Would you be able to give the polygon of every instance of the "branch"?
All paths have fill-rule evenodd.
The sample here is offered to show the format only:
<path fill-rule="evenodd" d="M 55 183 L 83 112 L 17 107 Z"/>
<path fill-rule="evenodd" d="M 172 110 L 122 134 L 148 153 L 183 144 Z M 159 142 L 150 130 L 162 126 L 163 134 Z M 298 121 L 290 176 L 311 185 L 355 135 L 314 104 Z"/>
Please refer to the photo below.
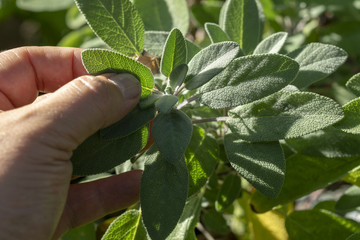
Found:
<path fill-rule="evenodd" d="M 187 99 L 186 99 L 181 103 L 177 106 L 178 111 L 180 109 L 189 103 L 196 100 L 197 99 L 201 97 L 201 94 L 197 94 L 193 96 Z"/>
<path fill-rule="evenodd" d="M 174 96 L 178 96 L 183 89 L 185 88 L 185 84 L 184 83 L 177 89 L 176 90 L 174 93 Z"/>
<path fill-rule="evenodd" d="M 193 125 L 194 124 L 199 123 L 214 122 L 224 122 L 226 121 L 231 117 L 225 116 L 221 117 L 211 118 L 197 119 L 199 120 L 192 120 Z"/>

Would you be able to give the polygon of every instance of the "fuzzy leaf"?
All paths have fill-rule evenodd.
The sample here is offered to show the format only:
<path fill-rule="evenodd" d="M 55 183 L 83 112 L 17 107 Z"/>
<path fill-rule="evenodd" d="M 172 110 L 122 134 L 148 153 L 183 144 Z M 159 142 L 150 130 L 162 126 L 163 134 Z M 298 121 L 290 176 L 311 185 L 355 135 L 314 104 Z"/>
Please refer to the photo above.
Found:
<path fill-rule="evenodd" d="M 299 88 L 303 88 L 308 86 L 326 77 L 335 71 L 338 67 L 344 63 L 347 58 L 347 53 L 343 50 L 335 46 L 319 43 L 310 43 L 310 44 L 295 50 L 287 55 L 294 59 L 300 64 L 300 68 L 299 73 L 297 77 L 292 84 Z"/>
<path fill-rule="evenodd" d="M 340 158 L 330 158 L 312 157 L 299 154 L 294 154 L 286 160 L 286 172 L 284 184 L 278 197 L 276 199 L 267 197 L 256 191 L 253 195 L 251 201 L 252 208 L 258 213 L 262 213 L 271 210 L 273 207 L 291 202 L 316 190 L 327 186 L 343 177 L 348 172 L 358 167 L 360 163 L 360 157 Z"/>
<path fill-rule="evenodd" d="M 169 113 L 172 109 L 174 105 L 178 102 L 178 97 L 177 97 L 173 95 L 163 95 L 157 102 L 156 100 L 155 106 L 161 114 L 162 113 Z"/>
<path fill-rule="evenodd" d="M 360 134 L 360 98 L 356 98 L 343 106 L 343 109 L 345 116 L 340 122 L 335 125 L 335 127 L 344 131 L 348 133 L 355 134 Z"/>
<path fill-rule="evenodd" d="M 253 54 L 258 54 L 273 53 L 277 53 L 280 51 L 284 44 L 287 38 L 288 34 L 289 33 L 283 32 L 280 32 L 273 34 L 262 41 L 258 44 Z"/>
<path fill-rule="evenodd" d="M 154 146 L 147 152 L 145 169 L 143 173 L 141 183 L 140 200 L 143 213 L 143 221 L 148 233 L 152 239 L 165 239 L 174 229 L 181 216 L 186 202 L 188 187 L 188 174 L 185 162 L 183 157 L 178 161 L 171 163 L 164 159 Z"/>
<path fill-rule="evenodd" d="M 169 32 L 157 31 L 146 31 L 145 34 L 144 49 L 154 55 L 158 57 L 160 57 L 162 56 L 163 50 L 164 47 L 169 34 Z"/>
<path fill-rule="evenodd" d="M 357 223 L 347 219 L 341 217 L 329 211 L 320 209 L 322 210 L 315 210 L 295 211 L 290 214 L 287 218 L 285 224 L 287 230 L 289 234 L 289 238 L 293 240 L 304 240 L 302 239 L 321 240 L 325 239 L 332 240 L 345 239 L 354 233 L 360 231 L 360 228 Z"/>
<path fill-rule="evenodd" d="M 358 233 L 355 233 L 351 235 L 347 238 L 345 239 L 348 240 L 359 240 L 360 238 L 360 232 L 356 232 Z"/>
<path fill-rule="evenodd" d="M 198 127 L 194 126 L 193 129 L 193 133 L 189 145 L 186 150 L 185 154 L 185 158 L 187 166 L 189 173 L 189 196 L 190 196 L 198 192 L 206 183 L 211 175 L 214 171 L 216 166 L 219 153 L 219 148 L 217 143 L 215 139 L 209 136 L 207 136 L 204 130 Z"/>
<path fill-rule="evenodd" d="M 142 223 L 141 218 L 141 213 L 137 210 L 133 209 L 125 212 L 113 221 L 108 228 L 101 240 L 116 240 L 120 239 L 133 240 L 142 240 L 146 239 L 146 231 Z"/>
<path fill-rule="evenodd" d="M 192 134 L 192 123 L 188 116 L 182 112 L 175 109 L 170 112 L 166 113 L 159 113 L 155 119 L 153 123 L 152 132 L 154 139 L 155 143 L 162 155 L 162 158 L 174 164 L 183 159 L 184 155 L 186 149 L 189 144 Z"/>
<path fill-rule="evenodd" d="M 161 31 L 169 31 L 174 28 L 180 29 L 183 34 L 187 33 L 189 25 L 189 14 L 186 2 L 185 0 L 133 0 L 135 6 L 138 10 L 144 22 L 145 28 L 146 30 Z"/>
<path fill-rule="evenodd" d="M 215 203 L 215 209 L 218 211 L 223 211 L 227 208 L 238 198 L 241 191 L 241 180 L 239 176 L 234 174 L 230 174 L 228 175 L 227 175 L 222 185 L 218 194 L 217 199 Z"/>
<path fill-rule="evenodd" d="M 152 107 L 145 109 L 141 109 L 138 105 L 129 113 L 123 118 L 119 121 L 115 123 L 110 126 L 100 130 L 100 135 L 102 139 L 107 139 L 120 138 L 131 134 L 138 130 L 151 121 L 155 116 L 156 111 L 154 107 Z"/>
<path fill-rule="evenodd" d="M 268 54 L 264 55 L 254 55 L 237 58 L 230 63 L 221 73 L 217 75 L 202 87 L 199 91 L 203 94 L 200 100 L 203 104 L 207 105 L 212 108 L 218 109 L 219 108 L 234 107 L 260 99 L 280 90 L 290 83 L 296 76 L 299 66 L 294 60 L 284 56 L 276 54 Z"/>
<path fill-rule="evenodd" d="M 213 44 L 203 49 L 194 56 L 188 64 L 189 68 L 185 82 L 186 88 L 190 90 L 196 89 L 204 84 L 210 80 L 216 75 L 224 69 L 232 60 L 240 54 L 240 50 L 239 45 L 234 42 L 222 42 L 220 43 Z"/>
<path fill-rule="evenodd" d="M 327 158 L 345 157 L 360 156 L 359 148 L 360 144 L 360 138 L 356 135 L 350 134 L 342 131 L 333 127 L 330 127 L 325 129 L 309 134 L 299 138 L 287 139 L 286 142 L 293 150 L 304 155 L 319 157 L 329 157 Z"/>
<path fill-rule="evenodd" d="M 220 26 L 214 23 L 205 23 L 205 30 L 209 37 L 212 43 L 216 43 L 226 41 L 230 41 L 230 39 L 228 35 L 220 28 Z"/>
<path fill-rule="evenodd" d="M 360 96 L 360 73 L 357 74 L 350 78 L 348 82 L 346 83 L 346 87 L 352 91 L 352 92 L 358 96 Z"/>
<path fill-rule="evenodd" d="M 283 152 L 279 142 L 259 143 L 251 143 L 243 141 L 234 133 L 229 132 L 225 135 L 224 144 L 227 157 L 230 162 L 232 167 L 236 170 L 260 192 L 269 197 L 276 197 L 279 193 L 283 184 L 285 172 L 285 160 Z"/>
<path fill-rule="evenodd" d="M 174 68 L 169 77 L 170 85 L 170 86 L 174 91 L 178 90 L 176 89 L 181 86 L 184 81 L 188 71 L 188 67 L 187 64 L 182 64 L 180 65 L 179 65 L 175 68 Z"/>
<path fill-rule="evenodd" d="M 336 203 L 335 208 L 338 212 L 345 213 L 352 211 L 359 210 L 360 208 L 360 188 L 357 186 L 352 186 L 345 191 L 345 192 Z"/>
<path fill-rule="evenodd" d="M 154 87 L 154 79 L 151 71 L 147 67 L 140 63 L 136 61 L 118 53 L 108 50 L 90 49 L 82 51 L 82 60 L 85 67 L 89 74 L 96 75 L 104 73 L 123 73 L 125 72 L 130 73 L 137 77 L 141 84 L 142 90 L 141 95 L 141 99 L 151 95 Z"/>
<path fill-rule="evenodd" d="M 126 55 L 131 56 L 137 55 L 140 56 L 143 50 L 144 38 L 144 27 L 140 16 L 130 0 L 123 0 L 115 2 L 108 0 L 74 0 L 80 10 L 84 15 L 88 23 L 93 30 L 108 46 L 117 51 Z"/>
<path fill-rule="evenodd" d="M 241 49 L 247 54 L 253 51 L 257 45 L 259 39 L 260 33 L 260 21 L 258 9 L 257 5 L 255 0 L 228 0 L 226 5 L 224 4 L 219 22 L 220 27 L 226 32 L 232 41 L 239 43 Z"/>
<path fill-rule="evenodd" d="M 78 176 L 91 175 L 101 173 L 107 171 L 116 166 L 119 165 L 132 157 L 136 154 L 146 145 L 149 134 L 147 127 L 143 127 L 143 128 L 125 137 L 109 140 L 101 139 L 100 132 L 97 132 L 85 140 L 73 153 L 71 159 L 73 166 L 73 175 Z"/>
<path fill-rule="evenodd" d="M 216 209 L 211 209 L 203 212 L 202 217 L 201 215 L 202 222 L 206 228 L 210 230 L 210 231 L 221 235 L 225 235 L 229 233 L 230 231 L 230 229 L 223 215 L 215 210 Z"/>
<path fill-rule="evenodd" d="M 314 93 L 304 92 L 296 92 L 280 91 L 263 99 L 241 106 L 229 111 L 230 118 L 227 122 L 232 131 L 238 134 L 241 139 L 254 142 L 269 141 L 276 141 L 281 139 L 294 138 L 325 128 L 337 122 L 343 118 L 343 113 L 341 107 L 331 99 Z"/>
<path fill-rule="evenodd" d="M 188 64 L 191 60 L 201 49 L 199 46 L 192 42 L 186 39 L 187 53 L 187 62 Z"/>
<path fill-rule="evenodd" d="M 163 53 L 160 67 L 161 73 L 168 77 L 170 76 L 170 74 L 175 67 L 181 64 L 182 64 L 186 63 L 187 55 L 186 45 L 185 40 L 181 32 L 177 29 L 173 29 L 170 33 L 166 41 Z"/>

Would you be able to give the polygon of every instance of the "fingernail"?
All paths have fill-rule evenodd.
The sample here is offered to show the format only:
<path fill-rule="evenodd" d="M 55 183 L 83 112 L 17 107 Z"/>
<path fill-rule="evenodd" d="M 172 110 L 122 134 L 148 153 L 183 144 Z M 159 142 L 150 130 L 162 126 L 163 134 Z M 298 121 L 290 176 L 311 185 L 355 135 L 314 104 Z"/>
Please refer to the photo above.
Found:
<path fill-rule="evenodd" d="M 113 75 L 109 77 L 109 80 L 116 84 L 120 89 L 124 98 L 128 99 L 132 99 L 138 97 L 141 93 L 141 86 L 139 80 L 138 80 L 132 75 L 127 73 L 123 73 L 121 74 Z"/>

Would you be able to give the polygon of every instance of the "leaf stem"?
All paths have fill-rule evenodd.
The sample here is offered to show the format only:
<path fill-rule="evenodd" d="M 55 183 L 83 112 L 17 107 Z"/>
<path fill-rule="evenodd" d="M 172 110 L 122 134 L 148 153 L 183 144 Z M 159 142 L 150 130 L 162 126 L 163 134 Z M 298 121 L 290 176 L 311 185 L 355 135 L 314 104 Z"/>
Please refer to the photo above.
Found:
<path fill-rule="evenodd" d="M 200 222 L 199 222 L 196 227 L 203 235 L 207 240 L 215 240 L 211 235 Z"/>
<path fill-rule="evenodd" d="M 186 99 L 177 106 L 178 111 L 180 109 L 189 103 L 196 100 L 197 99 L 201 97 L 201 94 L 197 94 L 193 96 L 187 99 Z M 175 93 L 174 95 L 176 96 Z"/>
<path fill-rule="evenodd" d="M 224 122 L 226 121 L 231 117 L 227 116 L 223 116 L 221 117 L 211 118 L 207 118 L 195 120 L 192 120 L 193 125 L 194 124 L 199 123 L 214 122 Z"/>
<path fill-rule="evenodd" d="M 178 96 L 183 89 L 185 88 L 185 84 L 184 83 L 174 92 L 174 96 Z"/>

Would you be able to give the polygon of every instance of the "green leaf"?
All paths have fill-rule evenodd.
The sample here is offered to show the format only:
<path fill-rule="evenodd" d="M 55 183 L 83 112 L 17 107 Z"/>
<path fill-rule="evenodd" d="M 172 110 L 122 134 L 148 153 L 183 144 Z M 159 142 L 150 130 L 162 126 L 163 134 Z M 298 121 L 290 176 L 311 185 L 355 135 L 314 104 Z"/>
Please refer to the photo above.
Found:
<path fill-rule="evenodd" d="M 348 82 L 346 83 L 346 87 L 349 89 L 358 96 L 360 96 L 360 73 L 357 74 L 350 78 Z"/>
<path fill-rule="evenodd" d="M 325 129 L 309 134 L 299 138 L 287 139 L 286 142 L 293 150 L 304 155 L 319 157 L 329 157 L 327 158 L 345 157 L 360 156 L 359 148 L 360 144 L 360 138 L 356 135 L 346 133 L 340 130 L 333 127 L 330 127 Z"/>
<path fill-rule="evenodd" d="M 123 73 L 125 72 L 130 73 L 137 77 L 141 84 L 142 89 L 141 98 L 144 98 L 151 95 L 154 87 L 154 79 L 152 73 L 149 68 L 142 64 L 134 60 L 123 55 L 109 50 L 90 49 L 82 51 L 82 60 L 85 67 L 89 74 L 96 75 L 104 73 Z"/>
<path fill-rule="evenodd" d="M 243 51 L 247 54 L 253 51 L 257 45 L 259 40 L 260 32 L 260 22 L 257 4 L 256 4 L 255 0 L 228 0 L 227 4 L 224 4 L 223 9 L 223 13 L 219 20 L 219 24 L 222 29 L 227 33 L 231 40 L 237 42 L 240 46 Z"/>
<path fill-rule="evenodd" d="M 144 27 L 140 16 L 135 8 L 129 0 L 114 1 L 102 0 L 75 0 L 76 3 L 79 9 L 84 15 L 88 23 L 93 30 L 108 46 L 117 51 L 126 55 L 131 56 L 135 55 L 140 56 L 143 50 L 144 38 Z"/>
<path fill-rule="evenodd" d="M 157 31 L 146 31 L 145 34 L 144 49 L 154 55 L 158 57 L 161 57 L 163 52 L 163 48 L 164 48 L 166 41 L 169 35 L 169 32 Z"/>
<path fill-rule="evenodd" d="M 251 143 L 241 140 L 237 134 L 229 132 L 225 135 L 224 144 L 227 157 L 230 162 L 232 167 L 236 170 L 260 192 L 269 197 L 276 197 L 279 193 L 284 182 L 285 168 L 285 160 L 283 152 L 279 142 L 257 143 Z"/>
<path fill-rule="evenodd" d="M 343 118 L 343 113 L 341 107 L 331 99 L 314 93 L 306 92 L 295 92 L 281 91 L 263 99 L 244 105 L 238 107 L 228 112 L 230 117 L 227 122 L 232 131 L 238 134 L 241 139 L 248 141 L 258 142 L 265 141 L 276 141 L 281 139 L 294 138 L 311 133 L 329 126 L 337 122 Z"/>
<path fill-rule="evenodd" d="M 180 65 L 179 65 L 175 68 L 174 68 L 169 77 L 170 85 L 171 88 L 175 91 L 181 86 L 184 81 L 188 71 L 188 67 L 187 64 L 182 64 Z"/>
<path fill-rule="evenodd" d="M 69 7 L 73 4 L 73 0 L 65 0 L 61 1 L 57 0 L 16 0 L 17 7 L 24 10 L 36 12 L 55 11 L 63 10 L 68 8 Z M 1 0 L 0 2 L 0 9 L 1 7 Z"/>
<path fill-rule="evenodd" d="M 175 109 L 170 112 L 166 113 L 159 113 L 155 119 L 153 123 L 152 132 L 154 139 L 156 145 L 161 153 L 163 158 L 171 163 L 175 164 L 183 159 L 185 151 L 190 141 L 192 134 L 192 123 L 188 116 L 182 112 Z"/>
<path fill-rule="evenodd" d="M 195 196 L 191 198 L 187 201 L 182 214 L 176 227 L 172 232 L 166 239 L 167 240 L 183 240 L 190 239 L 191 233 L 193 233 L 197 224 L 199 220 L 201 209 L 201 205 L 202 195 L 200 194 L 199 196 Z"/>
<path fill-rule="evenodd" d="M 332 240 L 345 239 L 354 233 L 360 231 L 360 228 L 357 223 L 346 219 L 339 216 L 329 211 L 325 210 L 306 210 L 304 211 L 295 211 L 290 214 L 286 219 L 285 225 L 290 238 L 290 239 L 295 240 L 302 240 L 306 239 L 317 240 L 325 240 L 323 239 Z"/>
<path fill-rule="evenodd" d="M 201 217 L 203 224 L 204 222 L 205 227 L 212 231 L 213 232 L 218 234 L 225 235 L 229 233 L 230 231 L 230 229 L 226 222 L 226 221 L 222 214 L 218 212 L 214 209 L 209 209 L 211 210 L 204 211 L 203 215 Z"/>
<path fill-rule="evenodd" d="M 353 234 L 347 238 L 345 239 L 348 240 L 359 240 L 360 238 L 360 232 L 358 232 Z"/>
<path fill-rule="evenodd" d="M 154 146 L 147 152 L 145 169 L 142 176 L 141 184 L 140 199 L 143 217 L 143 221 L 148 233 L 152 239 L 164 239 L 172 232 L 179 220 L 183 211 L 187 197 L 188 185 L 188 174 L 185 162 L 183 158 L 178 161 L 171 163 L 164 159 Z"/>
<path fill-rule="evenodd" d="M 360 187 L 360 169 L 354 169 L 356 170 L 352 171 L 345 176 L 342 180 Z"/>
<path fill-rule="evenodd" d="M 336 128 L 340 129 L 345 132 L 353 134 L 360 134 L 360 98 L 356 98 L 343 106 L 343 109 L 345 116 L 340 122 L 335 125 Z"/>
<path fill-rule="evenodd" d="M 96 236 L 95 227 L 93 223 L 90 223 L 74 229 L 69 230 L 60 240 L 84 240 L 82 239 L 91 240 L 96 240 Z"/>
<path fill-rule="evenodd" d="M 191 11 L 192 15 L 201 26 L 203 26 L 207 22 L 218 22 L 220 11 L 223 4 L 223 2 L 221 1 L 214 0 L 212 1 L 207 1 L 195 2 L 195 3 L 191 5 Z"/>
<path fill-rule="evenodd" d="M 154 107 L 152 107 L 145 109 L 141 109 L 137 105 L 132 111 L 119 121 L 115 123 L 110 126 L 100 130 L 100 135 L 102 139 L 107 139 L 120 138 L 131 134 L 138 130 L 151 121 L 155 116 L 156 111 Z"/>
<path fill-rule="evenodd" d="M 267 197 L 256 191 L 253 195 L 251 201 L 252 209 L 259 213 L 265 212 L 271 210 L 273 207 L 291 202 L 316 190 L 327 186 L 343 177 L 348 172 L 358 167 L 360 163 L 360 157 L 340 158 L 330 158 L 312 157 L 299 154 L 294 154 L 286 160 L 286 173 L 283 187 L 278 197 L 276 199 Z"/>
<path fill-rule="evenodd" d="M 186 39 L 187 53 L 187 63 L 189 63 L 192 58 L 202 49 L 194 43 Z"/>
<path fill-rule="evenodd" d="M 344 63 L 347 58 L 347 53 L 343 50 L 335 46 L 319 43 L 310 43 L 310 44 L 295 50 L 287 55 L 297 61 L 300 65 L 300 69 L 299 73 L 297 77 L 292 84 L 299 88 L 303 88 L 308 86 L 326 77 L 335 71 L 338 67 Z"/>
<path fill-rule="evenodd" d="M 193 129 L 193 133 L 188 147 L 185 153 L 185 158 L 187 166 L 189 173 L 189 196 L 190 196 L 198 192 L 204 186 L 215 169 L 219 155 L 219 148 L 217 143 L 215 139 L 207 135 L 204 130 L 198 127 L 194 126 Z"/>
<path fill-rule="evenodd" d="M 178 97 L 177 97 L 173 95 L 165 95 L 161 97 L 160 98 L 157 102 L 156 100 L 155 106 L 161 114 L 162 113 L 168 113 L 172 110 L 174 106 L 178 101 Z"/>
<path fill-rule="evenodd" d="M 144 22 L 145 28 L 146 30 L 163 31 L 169 31 L 174 28 L 178 28 L 183 34 L 187 33 L 189 25 L 189 15 L 186 1 L 184 0 L 133 0 L 135 6 L 138 10 Z"/>
<path fill-rule="evenodd" d="M 228 175 L 227 175 L 222 185 L 218 194 L 217 199 L 215 203 L 215 209 L 218 211 L 223 211 L 227 208 L 238 198 L 241 191 L 241 181 L 240 177 L 234 174 L 230 174 Z"/>
<path fill-rule="evenodd" d="M 230 63 L 221 73 L 217 75 L 207 83 L 200 89 L 200 93 L 205 93 L 201 97 L 200 101 L 204 104 L 216 109 L 221 108 L 234 107 L 254 101 L 267 96 L 276 92 L 288 85 L 296 76 L 299 66 L 294 60 L 284 56 L 276 54 L 267 54 L 265 55 L 254 55 L 237 58 Z"/>
<path fill-rule="evenodd" d="M 188 64 L 189 68 L 185 82 L 186 88 L 190 90 L 196 89 L 207 82 L 224 69 L 240 52 L 239 45 L 233 42 L 222 42 L 220 43 L 213 44 L 203 49 L 194 56 Z"/>
<path fill-rule="evenodd" d="M 132 240 L 142 240 L 146 239 L 146 231 L 142 223 L 141 218 L 141 212 L 137 210 L 133 209 L 132 210 L 126 211 L 112 222 L 107 230 L 101 240 L 117 240 L 121 239 Z"/>
<path fill-rule="evenodd" d="M 100 136 L 100 132 L 97 132 L 85 140 L 73 153 L 71 159 L 73 166 L 73 175 L 78 176 L 97 174 L 107 171 L 116 166 L 119 165 L 132 157 L 136 154 L 146 145 L 149 134 L 147 127 L 143 127 L 143 128 L 125 137 L 111 140 L 103 140 Z"/>
<path fill-rule="evenodd" d="M 254 54 L 258 54 L 273 53 L 278 53 L 282 48 L 287 38 L 288 34 L 289 33 L 283 32 L 279 32 L 274 34 L 273 34 L 268 37 L 259 43 L 254 51 L 253 55 Z"/>
<path fill-rule="evenodd" d="M 338 212 L 345 213 L 352 211 L 359 210 L 360 210 L 360 188 L 357 186 L 351 186 L 351 187 L 347 189 L 337 202 L 335 206 L 335 208 Z"/>
<path fill-rule="evenodd" d="M 226 41 L 230 41 L 230 39 L 228 35 L 221 29 L 219 25 L 212 23 L 205 23 L 205 30 L 208 35 L 209 36 L 212 43 L 214 43 Z"/>
<path fill-rule="evenodd" d="M 185 40 L 180 30 L 176 29 L 173 29 L 170 33 L 166 41 L 166 42 L 162 56 L 162 58 L 160 68 L 161 73 L 168 77 L 174 68 L 179 65 L 182 64 L 186 63 L 187 56 L 186 55 L 187 53 Z"/>

